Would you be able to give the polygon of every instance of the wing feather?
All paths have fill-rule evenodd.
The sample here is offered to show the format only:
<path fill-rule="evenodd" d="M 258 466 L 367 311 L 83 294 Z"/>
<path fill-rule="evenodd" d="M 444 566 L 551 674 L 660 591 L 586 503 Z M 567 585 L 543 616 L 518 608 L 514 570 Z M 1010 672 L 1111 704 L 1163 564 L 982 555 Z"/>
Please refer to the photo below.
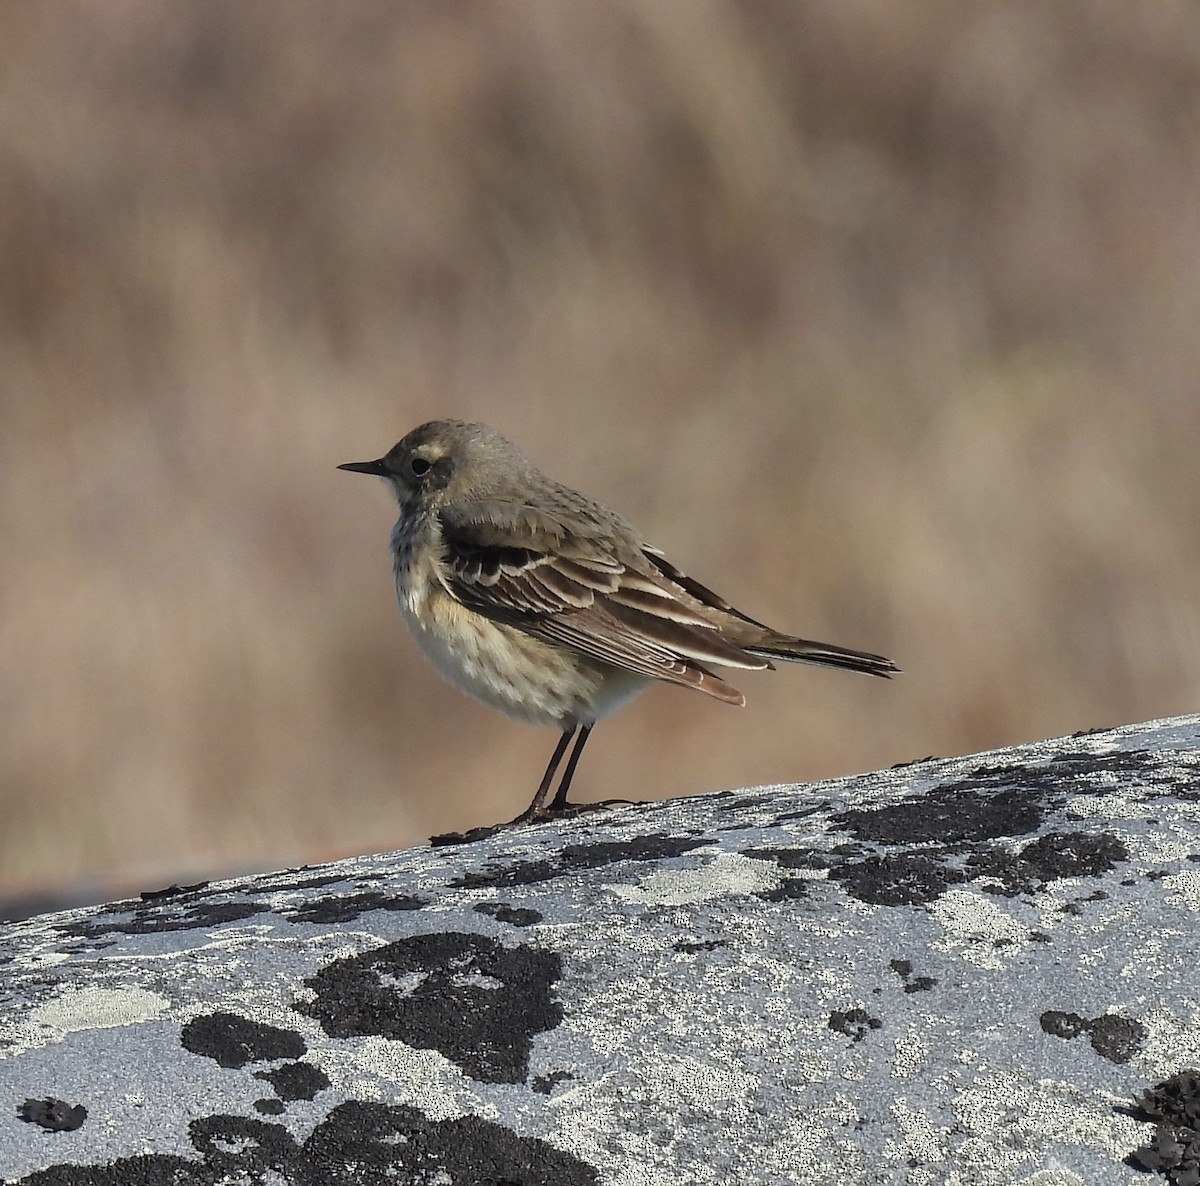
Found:
<path fill-rule="evenodd" d="M 748 616 L 717 594 L 672 565 L 658 549 L 648 547 L 643 550 L 647 558 L 663 577 L 702 604 L 752 626 L 767 629 L 764 624 Z"/>
<path fill-rule="evenodd" d="M 704 667 L 708 662 L 750 670 L 773 666 L 767 657 L 751 654 L 721 636 L 717 623 L 707 620 L 689 593 L 662 577 L 637 546 L 617 538 L 606 551 L 603 539 L 573 537 L 561 521 L 539 515 L 535 509 L 505 507 L 497 513 L 493 508 L 444 508 L 440 517 L 446 553 L 449 592 L 469 608 L 549 642 L 570 647 L 615 666 L 648 677 L 691 686 L 731 703 L 744 703 L 743 695 Z"/>
<path fill-rule="evenodd" d="M 498 500 L 456 502 L 438 511 L 446 563 L 442 580 L 450 595 L 479 614 L 556 645 L 569 647 L 603 662 L 640 675 L 692 687 L 730 703 L 744 704 L 743 695 L 707 669 L 709 664 L 748 669 L 772 668 L 772 659 L 815 663 L 885 676 L 897 670 L 891 662 L 877 656 L 780 634 L 745 614 L 667 561 L 660 551 L 641 543 L 630 526 L 594 503 L 562 488 L 558 501 L 536 506 Z"/>

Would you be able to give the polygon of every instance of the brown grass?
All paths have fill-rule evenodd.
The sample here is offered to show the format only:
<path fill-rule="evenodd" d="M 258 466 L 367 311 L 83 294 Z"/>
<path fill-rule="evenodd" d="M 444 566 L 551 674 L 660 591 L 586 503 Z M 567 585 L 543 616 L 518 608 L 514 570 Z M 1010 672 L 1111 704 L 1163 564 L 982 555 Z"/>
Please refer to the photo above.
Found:
<path fill-rule="evenodd" d="M 661 796 L 828 775 L 1196 709 L 1200 667 L 1200 184 L 1200 15 L 1191 4 L 926 2 L 897 9 L 874 0 L 568 4 L 197 0 L 43 1 L 0 9 L 0 709 L 0 893 L 88 878 L 112 887 L 408 845 L 433 831 L 496 820 L 523 806 L 554 740 L 480 709 L 440 683 L 402 633 L 384 550 L 393 512 L 384 491 L 333 466 L 380 453 L 418 421 L 444 414 L 492 421 L 554 475 L 616 505 L 691 572 L 778 627 L 894 656 L 907 674 L 892 685 L 801 668 L 745 680 L 746 714 L 660 688 L 598 730 L 576 784 L 581 797 Z"/>

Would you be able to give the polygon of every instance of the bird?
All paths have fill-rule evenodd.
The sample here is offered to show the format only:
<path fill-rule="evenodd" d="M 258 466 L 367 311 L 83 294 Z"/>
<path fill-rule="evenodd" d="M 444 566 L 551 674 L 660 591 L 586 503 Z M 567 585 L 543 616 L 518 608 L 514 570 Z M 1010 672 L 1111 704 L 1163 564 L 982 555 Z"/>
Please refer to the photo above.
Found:
<path fill-rule="evenodd" d="M 746 697 L 726 679 L 724 670 L 773 670 L 776 661 L 806 663 L 888 678 L 900 670 L 885 656 L 783 634 L 749 616 L 674 565 L 629 522 L 599 502 L 544 475 L 505 435 L 481 423 L 441 418 L 420 424 L 377 460 L 343 463 L 338 469 L 381 477 L 390 484 L 400 508 L 389 542 L 399 608 L 420 651 L 448 681 L 480 702 L 513 718 L 559 729 L 560 737 L 532 800 L 510 824 L 528 823 L 578 807 L 567 799 L 572 779 L 594 725 L 657 680 L 695 690 L 725 704 L 744 706 Z M 565 756 L 566 764 L 552 799 L 549 793 Z"/>

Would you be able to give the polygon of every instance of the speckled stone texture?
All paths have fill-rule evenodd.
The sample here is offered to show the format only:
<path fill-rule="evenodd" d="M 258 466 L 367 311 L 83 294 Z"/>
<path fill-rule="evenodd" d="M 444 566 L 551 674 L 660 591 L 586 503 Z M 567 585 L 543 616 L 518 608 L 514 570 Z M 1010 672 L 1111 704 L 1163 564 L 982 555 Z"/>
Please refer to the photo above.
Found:
<path fill-rule="evenodd" d="M 812 785 L 769 788 L 598 812 L 461 845 L 379 856 L 32 919 L 0 928 L 0 1178 L 24 1186 L 348 1186 L 352 1184 L 688 1186 L 705 1183 L 1104 1186 L 1162 1181 L 1131 1158 L 1155 1139 L 1155 1116 L 1134 1106 L 1143 1093 L 1200 1063 L 1200 718 L 1188 717 Z M 1168 1132 L 1155 1169 L 1183 1160 Z"/>

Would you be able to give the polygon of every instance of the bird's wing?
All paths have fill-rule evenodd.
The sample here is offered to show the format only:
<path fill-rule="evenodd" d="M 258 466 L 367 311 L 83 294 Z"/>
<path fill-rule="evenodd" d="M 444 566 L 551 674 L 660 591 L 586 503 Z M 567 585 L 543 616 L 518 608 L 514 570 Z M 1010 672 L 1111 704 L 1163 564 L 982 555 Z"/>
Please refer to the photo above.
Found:
<path fill-rule="evenodd" d="M 668 584 L 680 588 L 697 601 L 722 615 L 727 615 L 753 627 L 768 629 L 764 624 L 738 610 L 723 598 L 670 563 L 659 549 L 649 546 L 642 547 L 648 561 L 662 574 Z"/>
<path fill-rule="evenodd" d="M 721 636 L 718 624 L 705 615 L 705 606 L 667 576 L 633 542 L 614 539 L 603 521 L 579 515 L 575 507 L 570 515 L 508 503 L 466 503 L 444 508 L 439 514 L 446 553 L 447 591 L 472 610 L 554 644 L 567 646 L 633 673 L 699 688 L 729 702 L 742 703 L 744 697 L 703 667 L 706 662 L 756 670 L 772 665 L 767 658 L 750 654 Z"/>

